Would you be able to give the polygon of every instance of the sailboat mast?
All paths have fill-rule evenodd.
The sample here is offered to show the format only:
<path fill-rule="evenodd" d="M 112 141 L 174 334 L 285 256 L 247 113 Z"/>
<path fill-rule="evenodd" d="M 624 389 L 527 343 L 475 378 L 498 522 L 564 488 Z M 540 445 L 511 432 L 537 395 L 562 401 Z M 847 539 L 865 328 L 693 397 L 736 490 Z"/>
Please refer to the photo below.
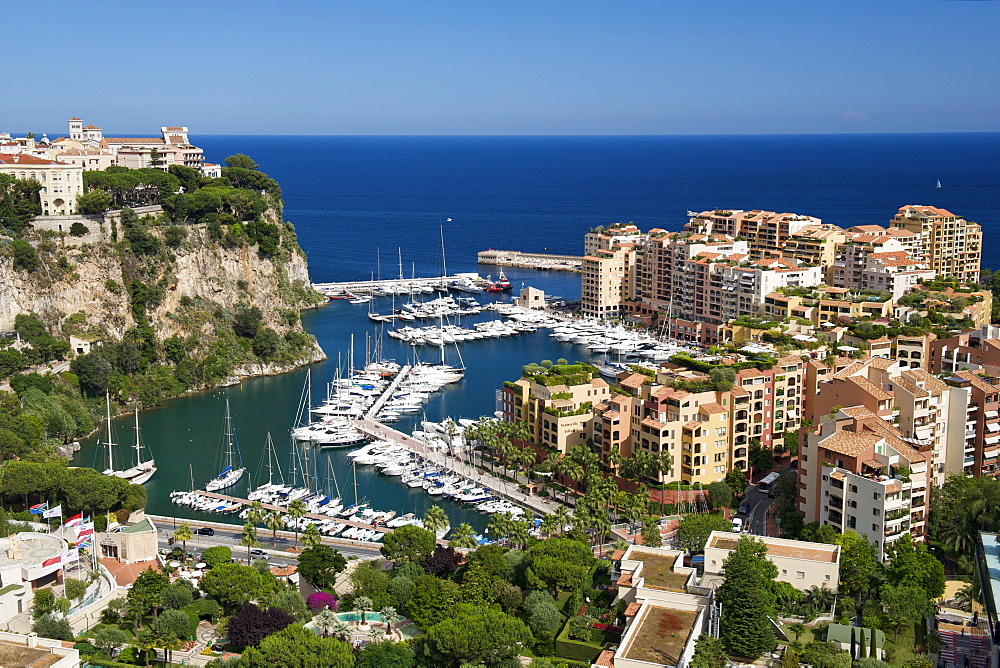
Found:
<path fill-rule="evenodd" d="M 446 259 L 443 231 L 443 224 L 439 225 L 440 231 L 441 248 L 442 256 L 442 266 L 443 278 L 447 278 Z"/>
<path fill-rule="evenodd" d="M 141 444 L 138 416 L 139 409 L 136 402 L 134 407 L 135 413 L 135 444 L 134 446 L 136 458 L 136 466 L 138 467 L 141 463 L 141 457 L 140 457 L 142 445 Z"/>
<path fill-rule="evenodd" d="M 108 472 L 114 472 L 113 457 L 113 445 L 111 421 L 110 406 L 110 396 L 108 391 L 106 391 L 106 413 L 107 435 L 108 457 Z"/>
<path fill-rule="evenodd" d="M 352 465 L 353 473 L 354 485 L 355 507 L 358 503 L 358 486 L 356 472 L 356 463 L 352 458 Z"/>
<path fill-rule="evenodd" d="M 231 413 L 229 400 L 227 398 L 226 403 L 226 418 L 225 422 L 226 426 L 226 437 L 227 447 L 225 455 L 226 459 L 225 463 L 227 468 L 233 466 L 233 437 Z"/>
<path fill-rule="evenodd" d="M 398 256 L 399 274 L 399 278 L 401 282 L 404 279 L 403 272 L 401 256 L 401 247 L 398 247 Z"/>

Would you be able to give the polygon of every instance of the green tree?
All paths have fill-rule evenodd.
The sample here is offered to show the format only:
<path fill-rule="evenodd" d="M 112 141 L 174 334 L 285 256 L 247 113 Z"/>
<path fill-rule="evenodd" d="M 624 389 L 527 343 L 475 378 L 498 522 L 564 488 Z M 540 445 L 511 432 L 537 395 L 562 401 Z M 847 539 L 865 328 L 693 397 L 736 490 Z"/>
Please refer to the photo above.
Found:
<path fill-rule="evenodd" d="M 276 532 L 284 527 L 284 521 L 283 514 L 277 510 L 270 510 L 264 517 L 263 521 L 267 529 L 272 530 L 272 547 L 276 546 Z"/>
<path fill-rule="evenodd" d="M 815 668 L 850 668 L 852 663 L 850 653 L 838 649 L 830 642 L 815 641 L 806 644 L 799 656 L 799 662 L 811 665 Z"/>
<path fill-rule="evenodd" d="M 644 522 L 641 534 L 642 538 L 642 544 L 651 547 L 658 547 L 662 546 L 662 535 L 660 531 L 658 522 L 654 518 L 649 518 Z"/>
<path fill-rule="evenodd" d="M 161 614 L 157 622 L 157 632 L 167 640 L 167 662 L 170 663 L 172 659 L 172 648 L 176 641 L 184 641 L 192 638 L 195 632 L 195 623 L 187 613 L 177 609 L 168 609 Z"/>
<path fill-rule="evenodd" d="M 492 608 L 481 608 L 468 604 L 458 604 L 453 615 L 429 628 L 426 633 L 424 651 L 431 660 L 450 665 L 485 663 L 493 664 L 500 660 L 517 656 L 519 645 L 531 641 L 530 629 L 521 621 Z"/>
<path fill-rule="evenodd" d="M 227 167 L 244 169 L 252 171 L 258 170 L 259 165 L 253 161 L 253 159 L 244 154 L 236 154 L 226 158 L 225 162 Z"/>
<path fill-rule="evenodd" d="M 894 631 L 894 643 L 899 633 L 907 624 L 912 624 L 932 614 L 934 606 L 922 587 L 905 585 L 895 586 L 890 584 L 883 586 L 881 593 L 881 600 L 886 611 L 888 619 Z"/>
<path fill-rule="evenodd" d="M 227 546 L 214 546 L 205 550 L 202 555 L 202 559 L 206 564 L 209 570 L 221 564 L 232 562 L 232 550 Z"/>
<path fill-rule="evenodd" d="M 276 581 L 272 576 L 263 574 L 253 567 L 232 563 L 225 563 L 214 567 L 205 574 L 201 581 L 201 589 L 221 603 L 228 610 L 235 608 L 235 606 L 252 601 L 259 601 L 276 589 Z"/>
<path fill-rule="evenodd" d="M 676 537 L 679 545 L 691 554 L 697 554 L 701 553 L 712 531 L 728 531 L 732 529 L 732 524 L 721 515 L 707 514 L 685 515 L 678 526 Z"/>
<path fill-rule="evenodd" d="M 357 668 L 411 668 L 415 663 L 415 657 L 413 652 L 407 644 L 396 643 L 389 641 L 371 643 L 365 646 L 358 655 L 356 664 Z"/>
<path fill-rule="evenodd" d="M 339 552 L 325 545 L 317 545 L 305 549 L 300 553 L 298 563 L 298 572 L 308 581 L 319 589 L 332 589 L 336 581 L 336 576 L 346 568 L 347 561 Z"/>
<path fill-rule="evenodd" d="M 173 609 L 180 609 L 193 602 L 193 591 L 191 587 L 180 584 L 174 584 L 164 588 L 162 595 L 162 600 L 164 608 Z"/>
<path fill-rule="evenodd" d="M 589 547 L 574 540 L 555 538 L 537 543 L 528 550 L 525 557 L 527 566 L 525 576 L 529 587 L 549 590 L 554 594 L 561 590 L 572 590 L 583 585 L 595 563 L 595 559 Z"/>
<path fill-rule="evenodd" d="M 350 645 L 338 639 L 319 636 L 299 625 L 291 625 L 280 631 L 264 638 L 258 647 L 249 647 L 245 649 L 240 662 L 240 668 L 288 668 L 322 666 L 326 668 L 351 668 L 356 664 Z"/>
<path fill-rule="evenodd" d="M 299 520 L 306 515 L 307 511 L 305 503 L 302 499 L 295 499 L 288 505 L 288 515 L 292 517 L 294 521 L 293 525 L 295 536 L 295 543 L 298 544 Z"/>
<path fill-rule="evenodd" d="M 67 619 L 50 615 L 45 615 L 35 620 L 32 626 L 32 631 L 39 636 L 59 640 L 71 641 L 73 638 L 73 632 Z"/>
<path fill-rule="evenodd" d="M 436 534 L 437 532 L 450 526 L 450 521 L 445 511 L 439 505 L 433 505 L 426 512 L 423 519 L 423 528 Z"/>
<path fill-rule="evenodd" d="M 889 561 L 886 571 L 887 580 L 890 584 L 898 586 L 916 586 L 923 589 L 928 599 L 936 599 L 944 593 L 945 577 L 943 565 L 928 550 L 926 545 L 914 543 L 910 534 L 906 533 L 898 540 L 886 546 L 885 550 Z"/>
<path fill-rule="evenodd" d="M 711 508 L 716 509 L 731 506 L 733 498 L 733 489 L 724 481 L 711 482 L 707 487 L 709 504 Z"/>
<path fill-rule="evenodd" d="M 698 637 L 695 648 L 695 652 L 689 665 L 693 668 L 725 668 L 728 663 L 726 654 L 721 639 L 713 637 L 707 634 L 704 634 Z"/>
<path fill-rule="evenodd" d="M 109 625 L 102 624 L 95 628 L 93 634 L 93 641 L 94 645 L 105 652 L 109 652 L 113 649 L 119 648 L 128 641 L 128 637 L 126 633 L 118 627 Z"/>
<path fill-rule="evenodd" d="M 562 616 L 558 609 L 554 605 L 543 605 L 535 606 L 528 618 L 528 623 L 531 630 L 537 640 L 545 642 L 552 639 L 562 624 Z"/>
<path fill-rule="evenodd" d="M 136 617 L 136 628 L 141 627 L 142 615 L 151 608 L 156 618 L 158 607 L 162 605 L 164 589 L 170 584 L 168 576 L 151 568 L 147 569 L 139 574 L 128 591 L 127 598 L 130 608 Z"/>
<path fill-rule="evenodd" d="M 251 560 L 250 555 L 250 550 L 258 544 L 256 532 L 256 526 L 252 522 L 248 522 L 243 526 L 240 545 L 247 547 L 247 560 L 249 565 Z"/>
<path fill-rule="evenodd" d="M 83 214 L 100 214 L 110 208 L 112 203 L 112 197 L 105 191 L 101 189 L 95 189 L 79 195 L 76 201 L 79 212 Z"/>
<path fill-rule="evenodd" d="M 836 543 L 841 546 L 840 569 L 840 590 L 843 595 L 858 597 L 867 592 L 870 584 L 876 577 L 881 569 L 877 556 L 877 546 L 869 542 L 866 537 L 852 530 L 848 530 L 836 536 Z"/>
<path fill-rule="evenodd" d="M 13 260 L 13 265 L 14 269 L 28 272 L 32 272 L 38 269 L 41 264 L 37 253 L 35 249 L 29 242 L 22 240 L 15 240 L 10 242 L 9 246 Z"/>
<path fill-rule="evenodd" d="M 762 542 L 743 536 L 739 541 L 735 549 L 722 564 L 727 577 L 717 592 L 717 598 L 722 605 L 721 631 L 720 636 L 728 654 L 754 660 L 776 646 L 776 639 L 767 617 L 774 612 L 773 582 L 777 574 L 777 567 L 766 558 L 766 548 Z"/>
<path fill-rule="evenodd" d="M 450 544 L 454 547 L 459 548 L 474 549 L 478 544 L 475 535 L 475 529 L 469 524 L 463 522 L 451 531 L 449 538 Z"/>
<path fill-rule="evenodd" d="M 387 558 L 399 565 L 407 563 L 421 563 L 432 553 L 436 544 L 436 538 L 434 532 L 412 525 L 404 525 L 393 532 L 385 534 L 383 541 L 383 546 L 380 551 Z"/>

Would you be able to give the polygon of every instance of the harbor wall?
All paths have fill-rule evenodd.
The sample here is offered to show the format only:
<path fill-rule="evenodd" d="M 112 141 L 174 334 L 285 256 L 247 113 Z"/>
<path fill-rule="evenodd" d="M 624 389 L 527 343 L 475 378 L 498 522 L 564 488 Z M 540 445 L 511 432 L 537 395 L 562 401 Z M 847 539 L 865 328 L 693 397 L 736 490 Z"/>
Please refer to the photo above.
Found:
<path fill-rule="evenodd" d="M 528 253 L 516 251 L 489 249 L 477 253 L 477 260 L 479 264 L 486 264 L 500 266 L 508 266 L 541 270 L 581 271 L 583 257 L 541 253 Z"/>

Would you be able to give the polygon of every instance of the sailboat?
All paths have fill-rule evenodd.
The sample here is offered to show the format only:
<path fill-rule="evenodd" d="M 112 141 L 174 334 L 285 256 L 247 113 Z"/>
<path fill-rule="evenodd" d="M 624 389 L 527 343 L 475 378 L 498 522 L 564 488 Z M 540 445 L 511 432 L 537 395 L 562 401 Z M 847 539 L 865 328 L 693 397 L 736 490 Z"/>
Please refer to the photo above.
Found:
<path fill-rule="evenodd" d="M 220 473 L 206 484 L 206 491 L 215 491 L 230 487 L 238 482 L 242 477 L 246 470 L 243 464 L 242 459 L 232 426 L 230 405 L 227 398 L 226 404 L 225 423 L 225 449 L 223 453 L 223 461 L 224 467 Z"/>
<path fill-rule="evenodd" d="M 138 417 L 139 413 L 137 404 L 135 407 L 135 443 L 133 447 L 135 451 L 135 465 L 123 471 L 114 474 L 125 479 L 134 484 L 143 484 L 149 480 L 157 470 L 154 458 L 151 455 L 148 460 L 142 461 L 142 451 L 147 448 L 141 439 Z"/>
<path fill-rule="evenodd" d="M 941 188 L 942 186 L 941 181 L 938 179 L 936 183 L 936 188 Z"/>
<path fill-rule="evenodd" d="M 138 425 L 138 408 L 136 408 L 136 443 L 134 447 L 136 451 L 136 462 L 134 466 L 123 470 L 115 470 L 113 456 L 114 445 L 110 409 L 110 395 L 106 391 L 106 419 L 107 439 L 106 443 L 108 450 L 108 467 L 102 474 L 120 478 L 135 484 L 143 484 L 149 480 L 156 471 L 155 461 L 151 458 L 143 463 L 141 459 L 141 452 L 144 447 L 141 442 Z"/>

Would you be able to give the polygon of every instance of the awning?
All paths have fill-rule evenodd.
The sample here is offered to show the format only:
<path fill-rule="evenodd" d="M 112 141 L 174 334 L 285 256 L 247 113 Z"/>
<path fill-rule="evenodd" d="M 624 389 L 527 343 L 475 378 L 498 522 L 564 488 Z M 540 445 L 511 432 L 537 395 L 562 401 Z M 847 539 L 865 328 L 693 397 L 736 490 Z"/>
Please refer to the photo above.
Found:
<path fill-rule="evenodd" d="M 991 432 L 1000 432 L 1000 424 L 993 422 L 995 423 L 987 423 L 986 426 L 987 430 Z"/>
<path fill-rule="evenodd" d="M 1000 435 L 987 437 L 983 441 L 988 445 L 992 445 L 1000 442 Z"/>
<path fill-rule="evenodd" d="M 1000 412 L 999 412 L 995 410 L 991 411 L 987 411 L 984 416 L 988 419 L 994 419 L 998 417 L 1000 417 Z"/>

